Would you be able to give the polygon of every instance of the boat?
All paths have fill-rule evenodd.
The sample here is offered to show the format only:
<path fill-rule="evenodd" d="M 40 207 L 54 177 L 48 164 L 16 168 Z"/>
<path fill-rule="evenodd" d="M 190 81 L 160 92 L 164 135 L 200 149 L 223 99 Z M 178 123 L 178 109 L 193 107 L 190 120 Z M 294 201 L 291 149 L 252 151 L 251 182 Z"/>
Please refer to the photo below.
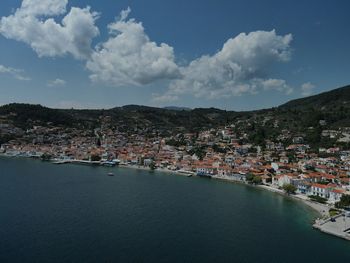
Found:
<path fill-rule="evenodd" d="M 106 175 L 110 176 L 114 176 L 115 175 L 111 172 L 110 172 Z"/>
<path fill-rule="evenodd" d="M 196 175 L 203 178 L 210 178 L 213 176 L 211 174 L 203 172 L 197 172 L 197 174 Z"/>
<path fill-rule="evenodd" d="M 177 170 L 176 172 L 180 174 L 182 174 L 188 177 L 191 177 L 194 173 L 190 171 L 182 170 Z"/>
<path fill-rule="evenodd" d="M 101 162 L 101 165 L 105 166 L 112 167 L 116 165 L 116 163 L 112 161 L 105 161 Z"/>
<path fill-rule="evenodd" d="M 111 167 L 113 167 L 120 164 L 120 160 L 116 159 L 112 159 L 114 160 L 107 160 L 101 161 L 101 165 Z"/>

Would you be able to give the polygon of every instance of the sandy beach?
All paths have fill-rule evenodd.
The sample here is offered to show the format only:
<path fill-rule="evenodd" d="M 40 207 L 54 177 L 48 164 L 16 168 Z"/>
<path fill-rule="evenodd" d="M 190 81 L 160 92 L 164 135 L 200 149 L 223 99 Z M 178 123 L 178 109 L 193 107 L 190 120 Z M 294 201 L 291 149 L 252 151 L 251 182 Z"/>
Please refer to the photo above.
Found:
<path fill-rule="evenodd" d="M 263 185 L 259 185 L 258 187 L 266 190 L 280 194 L 285 196 L 302 202 L 314 210 L 322 217 L 326 217 L 329 215 L 329 211 L 330 207 L 325 204 L 314 202 L 308 199 L 308 197 L 300 194 L 292 195 L 288 195 L 282 190 L 274 188 L 270 186 Z"/>

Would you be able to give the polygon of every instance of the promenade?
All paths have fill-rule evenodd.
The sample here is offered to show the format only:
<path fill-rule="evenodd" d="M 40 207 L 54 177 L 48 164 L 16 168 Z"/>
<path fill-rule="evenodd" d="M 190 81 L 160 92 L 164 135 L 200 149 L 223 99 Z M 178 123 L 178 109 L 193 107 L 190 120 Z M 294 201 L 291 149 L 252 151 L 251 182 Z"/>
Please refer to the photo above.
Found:
<path fill-rule="evenodd" d="M 335 216 L 333 221 L 330 219 L 324 220 L 320 219 L 316 220 L 315 224 L 312 226 L 317 229 L 318 229 L 323 232 L 329 234 L 348 240 L 350 240 L 350 217 L 347 217 L 343 215 L 340 215 L 336 217 Z"/>

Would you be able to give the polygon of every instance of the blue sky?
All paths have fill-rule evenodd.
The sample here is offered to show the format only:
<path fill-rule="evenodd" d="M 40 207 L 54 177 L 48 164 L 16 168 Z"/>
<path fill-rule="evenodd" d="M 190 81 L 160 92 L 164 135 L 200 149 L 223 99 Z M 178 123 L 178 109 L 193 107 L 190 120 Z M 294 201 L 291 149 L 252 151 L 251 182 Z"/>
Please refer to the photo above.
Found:
<path fill-rule="evenodd" d="M 158 106 L 216 107 L 231 110 L 244 110 L 264 108 L 278 105 L 292 99 L 321 92 L 349 84 L 350 60 L 350 26 L 347 14 L 350 9 L 350 1 L 313 1 L 242 0 L 237 1 L 181 0 L 114 1 L 110 0 L 1 0 L 0 8 L 0 104 L 15 102 L 39 103 L 50 107 L 69 108 L 106 108 L 130 104 Z"/>

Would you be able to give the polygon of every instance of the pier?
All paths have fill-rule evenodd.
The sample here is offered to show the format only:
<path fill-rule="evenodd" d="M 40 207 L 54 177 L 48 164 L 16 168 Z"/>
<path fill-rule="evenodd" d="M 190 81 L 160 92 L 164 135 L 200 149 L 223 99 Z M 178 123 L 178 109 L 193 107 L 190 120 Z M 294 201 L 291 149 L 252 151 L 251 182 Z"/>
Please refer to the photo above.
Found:
<path fill-rule="evenodd" d="M 344 214 L 331 218 L 327 219 L 328 220 L 317 219 L 313 227 L 325 233 L 339 237 L 350 241 L 350 217 L 349 217 Z"/>

